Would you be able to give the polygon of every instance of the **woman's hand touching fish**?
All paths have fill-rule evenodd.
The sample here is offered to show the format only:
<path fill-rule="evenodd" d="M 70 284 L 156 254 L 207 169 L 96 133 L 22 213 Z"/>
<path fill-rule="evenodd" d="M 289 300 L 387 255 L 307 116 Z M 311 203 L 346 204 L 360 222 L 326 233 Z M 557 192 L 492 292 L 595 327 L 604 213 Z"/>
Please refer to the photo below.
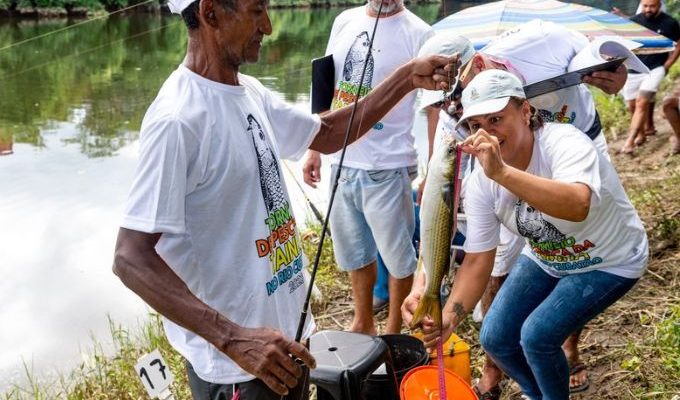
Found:
<path fill-rule="evenodd" d="M 501 151 L 498 138 L 488 133 L 483 129 L 479 129 L 477 132 L 468 137 L 462 144 L 463 151 L 474 156 L 482 166 L 486 176 L 495 181 L 501 176 L 505 170 L 506 165 L 501 156 Z"/>

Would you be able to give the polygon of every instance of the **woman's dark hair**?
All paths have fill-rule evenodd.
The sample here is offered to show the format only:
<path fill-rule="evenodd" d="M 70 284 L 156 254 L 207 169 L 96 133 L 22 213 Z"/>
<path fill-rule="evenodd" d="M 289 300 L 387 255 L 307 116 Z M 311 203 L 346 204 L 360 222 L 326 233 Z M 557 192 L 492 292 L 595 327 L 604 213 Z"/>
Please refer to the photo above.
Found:
<path fill-rule="evenodd" d="M 535 107 L 531 106 L 531 114 L 529 126 L 532 131 L 536 130 L 544 126 L 544 120 L 540 115 Z M 521 107 L 523 103 L 528 100 L 522 98 L 513 96 L 509 99 L 517 108 Z"/>
<path fill-rule="evenodd" d="M 186 25 L 189 30 L 196 30 L 199 26 L 199 20 L 198 16 L 200 0 L 195 0 L 186 7 L 181 13 L 181 15 Z M 236 0 L 216 0 L 216 3 L 223 7 L 223 9 L 227 10 L 236 11 Z"/>

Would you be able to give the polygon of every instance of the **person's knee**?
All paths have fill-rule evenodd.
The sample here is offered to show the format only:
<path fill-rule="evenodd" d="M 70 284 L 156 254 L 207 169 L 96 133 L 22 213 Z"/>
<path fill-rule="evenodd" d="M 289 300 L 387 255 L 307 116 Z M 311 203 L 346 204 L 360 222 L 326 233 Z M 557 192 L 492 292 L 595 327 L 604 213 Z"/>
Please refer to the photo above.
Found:
<path fill-rule="evenodd" d="M 486 317 L 483 321 L 479 339 L 481 345 L 487 353 L 492 355 L 501 353 L 511 344 L 506 340 L 508 335 L 504 328 L 503 324 L 495 323 L 495 319 Z"/>
<path fill-rule="evenodd" d="M 650 98 L 647 97 L 642 95 L 640 95 L 636 98 L 635 103 L 636 110 L 639 107 L 648 107 L 650 103 Z"/>
<path fill-rule="evenodd" d="M 679 113 L 678 110 L 678 97 L 666 97 L 663 101 L 663 106 L 662 106 L 664 114 L 668 117 L 671 115 L 676 115 Z"/>
<path fill-rule="evenodd" d="M 520 333 L 520 340 L 521 346 L 524 352 L 533 354 L 540 353 L 544 353 L 556 348 L 560 348 L 563 340 L 557 338 L 550 325 L 540 321 L 529 319 L 522 325 Z"/>

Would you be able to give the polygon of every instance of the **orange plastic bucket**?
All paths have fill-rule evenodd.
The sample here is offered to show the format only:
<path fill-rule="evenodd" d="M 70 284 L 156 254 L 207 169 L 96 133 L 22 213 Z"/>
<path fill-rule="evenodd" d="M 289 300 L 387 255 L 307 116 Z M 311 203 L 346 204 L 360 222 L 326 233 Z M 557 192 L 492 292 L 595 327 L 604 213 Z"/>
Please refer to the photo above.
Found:
<path fill-rule="evenodd" d="M 452 333 L 448 340 L 443 345 L 443 354 L 444 364 L 446 368 L 465 380 L 469 385 L 471 382 L 471 370 L 470 347 L 466 342 L 454 333 Z M 433 350 L 429 355 L 431 365 L 437 365 L 437 357 L 436 350 Z M 422 340 L 423 336 L 421 332 L 417 332 L 412 335 Z"/>
<path fill-rule="evenodd" d="M 438 367 L 434 366 L 422 366 L 413 369 L 406 374 L 400 386 L 400 400 L 439 400 L 439 374 Z M 447 399 L 464 400 L 478 400 L 468 383 L 448 369 L 444 369 Z"/>

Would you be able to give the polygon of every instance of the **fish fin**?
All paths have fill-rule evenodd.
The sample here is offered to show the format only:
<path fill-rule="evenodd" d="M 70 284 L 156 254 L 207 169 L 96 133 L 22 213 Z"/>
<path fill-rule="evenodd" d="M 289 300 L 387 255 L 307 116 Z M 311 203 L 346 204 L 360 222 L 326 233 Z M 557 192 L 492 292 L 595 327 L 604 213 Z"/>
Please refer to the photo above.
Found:
<path fill-rule="evenodd" d="M 439 297 L 426 294 L 421 300 L 413 315 L 413 319 L 410 325 L 412 329 L 418 326 L 427 314 L 433 318 L 436 325 L 441 328 L 442 324 L 442 311 Z"/>
<path fill-rule="evenodd" d="M 447 183 L 442 186 L 441 192 L 442 190 L 442 199 L 444 202 L 449 208 L 451 211 L 453 208 L 454 197 L 453 199 L 454 192 L 453 189 L 454 189 L 453 185 L 451 183 Z"/>

